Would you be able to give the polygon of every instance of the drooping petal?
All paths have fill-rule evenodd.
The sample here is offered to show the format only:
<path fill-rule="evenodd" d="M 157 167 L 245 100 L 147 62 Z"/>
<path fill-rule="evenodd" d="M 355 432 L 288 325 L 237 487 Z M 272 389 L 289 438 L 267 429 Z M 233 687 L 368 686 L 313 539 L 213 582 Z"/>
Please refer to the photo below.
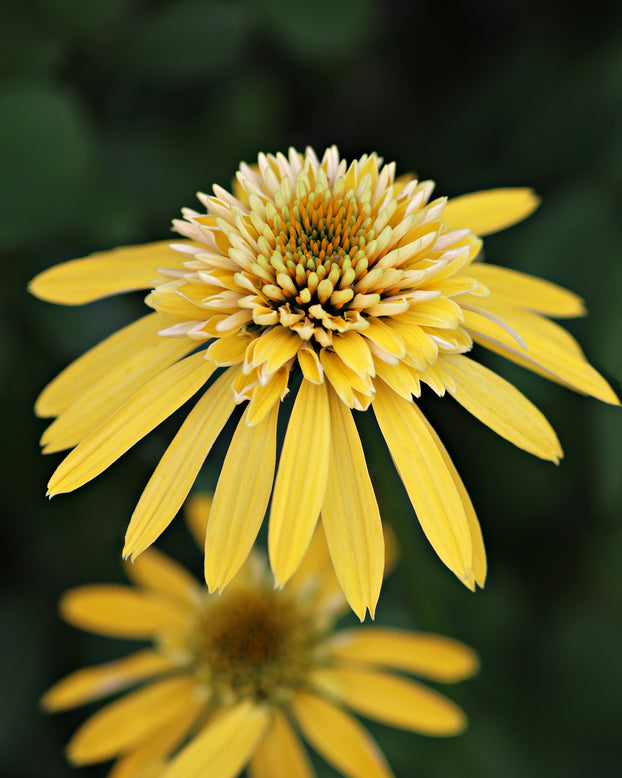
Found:
<path fill-rule="evenodd" d="M 247 425 L 248 408 L 240 420 L 224 461 L 209 516 L 205 541 L 205 579 L 211 592 L 224 588 L 246 559 L 261 526 L 271 493 L 276 459 L 276 429 L 279 406 L 275 404 L 261 422 L 252 426 Z"/>
<path fill-rule="evenodd" d="M 170 659 L 152 649 L 146 649 L 118 660 L 95 666 L 83 668 L 62 679 L 49 689 L 42 697 L 41 704 L 47 711 L 58 711 L 78 706 L 122 690 L 141 681 L 172 669 L 175 665 Z"/>
<path fill-rule="evenodd" d="M 96 713 L 81 726 L 69 742 L 66 755 L 73 764 L 80 765 L 106 760 L 117 755 L 141 740 L 151 732 L 158 729 L 170 721 L 174 722 L 179 714 L 183 714 L 192 703 L 197 683 L 193 677 L 180 677 L 157 682 L 133 692 L 110 704 Z"/>
<path fill-rule="evenodd" d="M 339 708 L 316 695 L 305 693 L 298 693 L 293 699 L 291 705 L 298 723 L 305 737 L 318 753 L 337 769 L 350 778 L 391 778 L 392 773 L 377 745 L 366 730 L 351 716 Z"/>
<path fill-rule="evenodd" d="M 359 628 L 339 632 L 324 644 L 330 651 L 331 656 L 349 666 L 353 663 L 364 663 L 402 670 L 442 682 L 455 682 L 471 676 L 477 671 L 479 663 L 475 652 L 464 644 L 439 635 L 421 633 L 385 628 Z"/>
<path fill-rule="evenodd" d="M 472 551 L 472 583 L 466 582 L 467 586 L 473 589 L 473 581 L 482 588 L 485 583 L 487 572 L 487 558 L 480 525 L 475 510 L 465 487 L 448 453 L 433 427 L 422 414 L 421 419 L 442 456 L 446 466 L 452 477 L 463 504 L 471 537 Z"/>
<path fill-rule="evenodd" d="M 152 547 L 132 562 L 127 562 L 125 566 L 126 573 L 136 584 L 190 604 L 196 603 L 201 593 L 201 588 L 193 575 L 167 555 Z"/>
<path fill-rule="evenodd" d="M 74 447 L 95 429 L 146 383 L 179 359 L 186 356 L 196 345 L 189 339 L 166 339 L 156 336 L 150 346 L 133 353 L 127 358 L 122 360 L 80 395 L 73 404 L 48 427 L 41 438 L 41 444 L 45 446 L 44 453 L 51 453 Z"/>
<path fill-rule="evenodd" d="M 132 638 L 149 638 L 167 630 L 177 631 L 186 629 L 191 610 L 186 610 L 177 603 L 154 592 L 140 591 L 124 586 L 107 584 L 84 586 L 68 591 L 61 599 L 60 607 L 62 616 L 67 622 L 86 630 L 115 637 Z"/>
<path fill-rule="evenodd" d="M 472 414 L 502 437 L 519 447 L 541 458 L 557 462 L 563 453 L 556 434 L 542 413 L 515 387 L 495 373 L 474 360 L 459 354 L 454 354 L 443 357 L 443 365 L 447 371 L 455 380 L 455 388 L 449 390 L 456 400 Z"/>
<path fill-rule="evenodd" d="M 158 331 L 170 324 L 172 320 L 157 313 L 151 313 L 112 334 L 74 361 L 49 383 L 39 396 L 35 405 L 35 412 L 42 417 L 58 416 L 69 407 L 91 387 L 131 353 L 137 352 L 151 345 L 157 338 Z"/>
<path fill-rule="evenodd" d="M 166 761 L 175 750 L 185 739 L 200 713 L 205 701 L 201 696 L 197 695 L 190 701 L 186 710 L 179 713 L 174 721 L 168 721 L 165 726 L 150 734 L 148 738 L 133 747 L 130 751 L 119 758 L 114 764 L 107 778 L 160 778 L 166 766 Z"/>
<path fill-rule="evenodd" d="M 471 193 L 450 199 L 446 205 L 443 214 L 443 219 L 451 229 L 458 229 L 467 228 L 477 235 L 482 236 L 502 230 L 519 222 L 531 215 L 539 205 L 539 199 L 531 188 L 500 188 Z"/>
<path fill-rule="evenodd" d="M 458 734 L 466 725 L 466 717 L 459 707 L 442 695 L 412 680 L 381 672 L 351 669 L 334 669 L 326 668 L 313 673 L 312 682 L 332 694 L 357 712 L 386 724 L 427 735 L 446 736 Z"/>
<path fill-rule="evenodd" d="M 126 533 L 123 555 L 137 556 L 155 540 L 176 515 L 192 486 L 198 473 L 214 443 L 235 407 L 231 385 L 239 371 L 234 368 L 223 373 L 201 397 L 180 428 L 159 462 L 134 511 Z"/>
<path fill-rule="evenodd" d="M 30 282 L 29 289 L 36 296 L 47 301 L 69 305 L 81 305 L 113 294 L 140 289 L 149 288 L 153 279 L 159 275 L 158 268 L 180 268 L 185 257 L 169 248 L 169 241 L 161 241 L 155 243 L 117 248 L 109 251 L 97 252 L 87 257 L 62 263 L 42 272 Z"/>
<path fill-rule="evenodd" d="M 173 760 L 161 778 L 233 778 L 239 774 L 256 749 L 270 723 L 270 713 L 268 709 L 257 705 L 249 701 L 244 701 L 217 715 Z"/>
<path fill-rule="evenodd" d="M 423 415 L 415 404 L 399 397 L 379 380 L 376 385 L 376 398 L 373 404 L 374 412 L 395 464 L 419 519 L 424 533 L 443 562 L 466 584 L 470 581 L 472 561 L 472 548 L 470 532 L 464 506 L 451 474 L 438 447 L 423 421 Z"/>
<path fill-rule="evenodd" d="M 279 710 L 275 709 L 270 727 L 268 731 L 251 760 L 248 770 L 250 778 L 315 778 L 315 774 L 303 745 L 286 718 Z"/>
<path fill-rule="evenodd" d="M 577 391 L 594 397 L 610 404 L 620 404 L 618 399 L 607 382 L 602 377 L 584 358 L 580 349 L 570 334 L 554 323 L 542 316 L 506 305 L 496 305 L 488 299 L 477 302 L 487 312 L 491 312 L 519 333 L 527 346 L 527 350 L 521 349 L 506 331 L 485 317 L 472 311 L 465 310 L 465 325 L 475 341 L 495 352 L 537 373 Z"/>
<path fill-rule="evenodd" d="M 586 313 L 582 299 L 574 293 L 548 281 L 506 268 L 489 264 L 485 262 L 472 263 L 468 270 L 469 275 L 485 284 L 489 289 L 494 300 L 516 306 L 524 307 L 540 313 L 555 317 L 572 317 L 581 316 Z"/>
<path fill-rule="evenodd" d="M 383 577 L 384 563 L 384 542 L 380 515 L 365 460 L 365 456 L 350 409 L 345 406 L 333 390 L 329 388 L 331 439 L 330 461 L 325 496 L 322 508 L 322 522 L 336 573 L 350 606 L 363 622 L 368 608 L 373 619 Z"/>
<path fill-rule="evenodd" d="M 275 483 L 269 522 L 268 545 L 271 565 L 277 585 L 283 586 L 296 569 L 309 544 L 323 503 L 326 487 L 330 449 L 330 418 L 326 384 L 315 385 L 303 379 L 288 424 Z"/>
<path fill-rule="evenodd" d="M 49 495 L 72 491 L 98 475 L 156 426 L 169 416 L 196 392 L 209 379 L 215 368 L 214 364 L 206 361 L 202 353 L 197 353 L 175 364 L 147 383 L 70 453 L 57 468 L 48 485 Z"/>

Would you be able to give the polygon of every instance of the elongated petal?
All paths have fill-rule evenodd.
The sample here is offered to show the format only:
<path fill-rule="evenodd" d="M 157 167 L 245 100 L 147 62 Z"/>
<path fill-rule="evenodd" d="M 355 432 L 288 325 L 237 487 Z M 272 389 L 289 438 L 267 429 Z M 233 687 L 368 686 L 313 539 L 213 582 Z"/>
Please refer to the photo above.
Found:
<path fill-rule="evenodd" d="M 477 671 L 479 664 L 476 653 L 466 645 L 439 635 L 376 627 L 372 628 L 360 628 L 339 632 L 326 644 L 332 656 L 350 667 L 352 662 L 383 666 L 409 672 L 442 682 L 455 682 L 471 676 Z"/>
<path fill-rule="evenodd" d="M 115 693 L 143 680 L 168 671 L 175 666 L 172 661 L 154 650 L 148 649 L 130 655 L 119 660 L 100 665 L 80 669 L 55 684 L 42 696 L 41 703 L 47 711 L 58 711 L 78 706 L 90 701 Z"/>
<path fill-rule="evenodd" d="M 477 235 L 481 236 L 502 230 L 519 222 L 531 215 L 539 205 L 539 199 L 532 189 L 526 188 L 505 188 L 481 191 L 453 198 L 447 204 L 443 212 L 443 219 L 451 229 L 460 229 L 467 228 Z"/>
<path fill-rule="evenodd" d="M 52 453 L 76 446 L 147 382 L 194 349 L 196 345 L 189 339 L 165 339 L 155 335 L 154 342 L 148 347 L 133 353 L 110 370 L 76 399 L 74 403 L 47 428 L 41 439 L 41 444 L 45 446 L 44 453 Z"/>
<path fill-rule="evenodd" d="M 276 459 L 276 427 L 279 407 L 275 404 L 262 421 L 252 427 L 247 424 L 248 408 L 241 418 L 228 450 L 217 485 L 208 522 L 205 543 L 205 578 L 210 591 L 221 590 L 232 578 L 246 559 L 261 526 L 271 493 Z"/>
<path fill-rule="evenodd" d="M 166 555 L 155 548 L 151 548 L 134 561 L 126 563 L 125 568 L 128 575 L 136 584 L 190 604 L 196 603 L 197 599 L 201 594 L 201 589 L 196 578 L 183 567 Z"/>
<path fill-rule="evenodd" d="M 156 313 L 151 313 L 112 334 L 74 361 L 48 384 L 36 401 L 35 410 L 38 416 L 45 417 L 58 416 L 69 407 L 93 385 L 127 357 L 127 354 L 137 352 L 151 345 L 158 337 L 157 332 L 171 323 L 171 319 Z"/>
<path fill-rule="evenodd" d="M 117 760 L 106 778 L 160 778 L 166 766 L 166 761 L 175 750 L 185 739 L 205 704 L 205 700 L 199 695 L 195 695 L 189 702 L 186 710 L 179 713 L 174 721 L 168 721 L 165 726 L 151 733 L 147 739 L 136 745 L 132 749 Z"/>
<path fill-rule="evenodd" d="M 72 738 L 67 748 L 67 755 L 72 764 L 81 765 L 101 761 L 114 757 L 142 739 L 151 732 L 158 729 L 169 721 L 175 721 L 178 715 L 183 713 L 192 702 L 193 695 L 196 691 L 196 680 L 190 676 L 160 681 L 138 690 L 112 703 L 96 713 L 81 726 Z"/>
<path fill-rule="evenodd" d="M 223 373 L 201 397 L 182 425 L 161 459 L 140 498 L 127 529 L 123 554 L 137 556 L 154 541 L 167 526 L 177 513 L 191 488 L 204 461 L 233 410 L 235 405 L 231 384 L 239 370 L 232 368 Z"/>
<path fill-rule="evenodd" d="M 196 493 L 189 498 L 184 508 L 185 514 L 186 522 L 198 546 L 203 550 L 204 548 L 207 523 L 213 499 L 212 494 Z"/>
<path fill-rule="evenodd" d="M 470 582 L 472 559 L 472 547 L 470 533 L 464 507 L 453 478 L 434 440 L 423 421 L 423 416 L 415 404 L 399 397 L 381 382 L 376 383 L 377 394 L 373 406 L 380 428 L 389 448 L 393 460 L 416 511 L 424 533 L 443 562 L 465 583 Z"/>
<path fill-rule="evenodd" d="M 322 522 L 336 574 L 351 607 L 363 622 L 367 608 L 373 617 L 383 578 L 384 564 L 384 542 L 380 515 L 366 464 L 364 453 L 350 409 L 346 407 L 331 388 L 329 392 L 331 435 L 330 462 L 325 496 L 322 508 Z"/>
<path fill-rule="evenodd" d="M 427 735 L 446 736 L 458 734 L 467 725 L 464 713 L 452 702 L 438 693 L 414 681 L 385 673 L 363 670 L 326 668 L 313 674 L 313 682 L 325 689 L 357 712 L 386 724 Z"/>
<path fill-rule="evenodd" d="M 279 710 L 275 709 L 269 730 L 251 760 L 248 770 L 250 778 L 315 778 L 315 773 L 312 768 L 302 743 L 284 715 Z"/>
<path fill-rule="evenodd" d="M 98 475 L 156 426 L 169 416 L 197 391 L 209 378 L 216 366 L 205 360 L 201 352 L 175 364 L 150 381 L 137 392 L 66 457 L 52 476 L 48 485 L 49 495 L 72 491 Z"/>
<path fill-rule="evenodd" d="M 178 754 L 161 778 L 233 778 L 239 774 L 256 749 L 269 725 L 270 715 L 268 709 L 256 705 L 249 701 L 243 701 L 234 707 L 218 715 Z"/>
<path fill-rule="evenodd" d="M 494 300 L 516 306 L 524 307 L 540 313 L 555 317 L 574 317 L 584 315 L 585 311 L 582 299 L 575 294 L 551 282 L 516 271 L 482 262 L 472 263 L 468 270 L 469 275 L 484 283 L 490 290 Z"/>
<path fill-rule="evenodd" d="M 318 753 L 337 769 L 350 778 L 390 778 L 392 773 L 378 747 L 369 734 L 353 717 L 334 705 L 315 695 L 300 692 L 292 699 L 292 708 L 298 723 L 305 737 Z"/>
<path fill-rule="evenodd" d="M 153 279 L 158 276 L 158 268 L 180 268 L 185 257 L 169 248 L 169 241 L 161 241 L 155 243 L 117 248 L 109 251 L 98 252 L 87 257 L 62 263 L 42 272 L 32 280 L 29 286 L 30 292 L 42 299 L 52 302 L 68 305 L 79 305 L 117 293 L 146 288 L 150 287 Z"/>
<path fill-rule="evenodd" d="M 268 546 L 271 565 L 277 585 L 283 586 L 296 569 L 308 546 L 320 512 L 326 488 L 330 450 L 330 419 L 326 383 L 317 385 L 303 380 L 297 395 L 287 428 L 275 484 L 269 523 Z"/>
<path fill-rule="evenodd" d="M 455 380 L 455 389 L 450 391 L 456 400 L 481 421 L 503 437 L 523 449 L 541 458 L 558 462 L 563 453 L 556 434 L 542 413 L 519 391 L 511 384 L 492 371 L 475 361 L 459 354 L 443 357 L 443 365 L 447 371 Z"/>
<path fill-rule="evenodd" d="M 191 610 L 186 610 L 178 604 L 154 592 L 138 591 L 129 587 L 114 585 L 90 585 L 70 590 L 63 597 L 60 605 L 62 617 L 68 622 L 85 630 L 116 637 L 133 638 L 149 638 L 167 630 L 181 630 L 186 629 Z"/>
<path fill-rule="evenodd" d="M 472 551 L 472 580 L 482 588 L 485 583 L 487 572 L 487 564 L 486 553 L 481 528 L 476 513 L 466 489 L 445 447 L 432 426 L 422 414 L 421 419 L 438 449 L 448 470 L 452 476 L 457 490 L 463 504 L 471 537 Z M 469 588 L 474 588 L 468 581 Z"/>
<path fill-rule="evenodd" d="M 465 311 L 465 325 L 475 341 L 519 364 L 537 373 L 577 391 L 594 397 L 610 404 L 620 404 L 618 399 L 607 382 L 588 363 L 573 338 L 558 325 L 541 316 L 506 305 L 494 305 L 490 300 L 483 300 L 478 303 L 486 311 L 490 311 L 515 329 L 524 340 L 528 350 L 521 349 L 507 332 L 483 316 L 471 311 Z"/>

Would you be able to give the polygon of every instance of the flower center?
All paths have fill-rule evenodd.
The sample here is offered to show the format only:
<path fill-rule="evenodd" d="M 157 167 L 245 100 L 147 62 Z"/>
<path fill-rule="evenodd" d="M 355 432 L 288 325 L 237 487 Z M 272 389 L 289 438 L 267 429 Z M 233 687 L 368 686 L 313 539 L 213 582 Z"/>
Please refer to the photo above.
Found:
<path fill-rule="evenodd" d="M 271 590 L 241 590 L 226 591 L 217 598 L 211 597 L 199 621 L 195 651 L 200 670 L 208 675 L 210 684 L 217 694 L 252 698 L 256 700 L 279 697 L 300 686 L 308 676 L 312 661 L 311 652 L 315 636 L 310 619 L 303 614 L 293 601 Z"/>
<path fill-rule="evenodd" d="M 278 307 L 286 303 L 313 314 L 313 306 L 321 305 L 327 313 L 337 314 L 355 295 L 354 282 L 366 271 L 368 262 L 365 250 L 366 242 L 373 238 L 370 203 L 359 204 L 352 192 L 340 196 L 319 185 L 315 191 L 298 197 L 284 205 L 267 220 L 276 244 L 269 262 L 276 273 L 276 284 L 265 284 L 262 292 Z"/>

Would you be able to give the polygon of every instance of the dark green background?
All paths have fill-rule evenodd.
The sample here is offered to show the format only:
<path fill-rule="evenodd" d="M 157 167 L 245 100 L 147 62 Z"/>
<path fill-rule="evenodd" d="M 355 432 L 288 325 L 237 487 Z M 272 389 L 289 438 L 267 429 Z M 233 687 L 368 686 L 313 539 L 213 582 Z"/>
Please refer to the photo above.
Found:
<path fill-rule="evenodd" d="M 104 775 L 102 767 L 73 771 L 60 751 L 86 711 L 46 717 L 37 709 L 37 698 L 49 684 L 75 667 L 120 655 L 128 646 L 80 633 L 58 621 L 55 602 L 65 588 L 91 581 L 121 580 L 120 549 L 129 514 L 175 425 L 163 425 L 90 486 L 47 502 L 44 484 L 61 456 L 41 457 L 37 441 L 45 426 L 30 410 L 38 392 L 70 359 L 144 310 L 139 294 L 69 310 L 32 299 L 24 293 L 28 278 L 55 262 L 116 245 L 167 238 L 171 218 L 214 182 L 227 185 L 240 159 L 254 161 L 257 152 L 336 143 L 347 158 L 372 150 L 437 183 L 437 193 L 451 195 L 493 186 L 532 185 L 543 197 L 542 207 L 527 223 L 486 240 L 487 259 L 555 280 L 584 295 L 590 316 L 570 324 L 592 361 L 619 390 L 622 377 L 622 226 L 622 17 L 619 4 L 455 3 L 324 0 L 298 4 L 287 0 L 236 1 L 30 0 L 5 8 L 0 43 L 0 128 L 2 301 L 0 328 L 3 433 L 2 536 L 0 773 L 25 778 Z M 395 525 L 405 561 L 386 583 L 378 611 L 378 622 L 446 632 L 475 646 L 482 656 L 483 673 L 449 693 L 469 711 L 471 725 L 465 736 L 444 742 L 373 726 L 398 776 L 434 778 L 619 777 L 622 706 L 622 411 L 576 395 L 498 359 L 482 357 L 535 401 L 555 425 L 566 453 L 560 468 L 535 459 L 498 438 L 448 400 L 425 396 L 422 405 L 447 444 L 477 506 L 489 552 L 490 570 L 487 589 L 473 596 L 441 565 L 425 542 L 374 426 L 361 424 L 383 514 Z M 160 543 L 199 571 L 200 559 L 178 521 Z M 221 446 L 202 477 L 207 486 L 215 483 Z"/>

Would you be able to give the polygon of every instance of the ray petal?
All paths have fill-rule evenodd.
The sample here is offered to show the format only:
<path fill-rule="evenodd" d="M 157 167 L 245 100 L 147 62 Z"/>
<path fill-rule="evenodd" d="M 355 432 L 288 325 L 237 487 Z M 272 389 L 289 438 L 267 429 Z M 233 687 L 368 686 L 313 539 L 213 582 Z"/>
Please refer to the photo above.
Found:
<path fill-rule="evenodd" d="M 502 230 L 519 222 L 531 215 L 539 205 L 539 199 L 531 188 L 501 188 L 476 192 L 450 199 L 445 207 L 442 218 L 451 229 L 458 229 L 467 228 L 477 235 L 481 236 Z"/>
<path fill-rule="evenodd" d="M 201 397 L 180 428 L 175 437 L 160 460 L 135 509 L 126 533 L 123 555 L 136 557 L 155 540 L 175 516 L 191 488 L 202 465 L 235 406 L 231 385 L 239 371 L 234 367 L 223 373 Z"/>
<path fill-rule="evenodd" d="M 470 532 L 464 506 L 452 476 L 434 440 L 423 421 L 423 415 L 416 405 L 399 397 L 382 382 L 378 381 L 376 385 L 376 398 L 373 404 L 374 412 L 395 464 L 417 514 L 423 530 L 431 544 L 443 562 L 464 582 L 470 585 L 472 558 L 472 548 Z"/>
<path fill-rule="evenodd" d="M 152 279 L 159 275 L 158 268 L 180 268 L 184 260 L 183 256 L 170 248 L 168 240 L 154 243 L 116 248 L 109 251 L 98 252 L 84 258 L 76 259 L 56 265 L 38 275 L 30 282 L 29 289 L 36 296 L 47 301 L 69 305 L 81 305 L 113 294 L 151 287 Z"/>
<path fill-rule="evenodd" d="M 270 728 L 251 760 L 248 770 L 250 778 L 315 778 L 315 774 L 303 745 L 287 719 L 279 710 L 275 709 Z"/>
<path fill-rule="evenodd" d="M 384 567 L 384 541 L 380 515 L 366 464 L 364 452 L 350 409 L 345 406 L 331 388 L 329 394 L 331 437 L 330 462 L 325 496 L 322 508 L 322 522 L 335 571 L 350 605 L 360 619 L 364 620 L 367 608 L 373 617 L 382 582 Z"/>
<path fill-rule="evenodd" d="M 201 589 L 195 577 L 183 567 L 171 558 L 153 547 L 132 562 L 127 562 L 125 566 L 126 573 L 135 584 L 190 604 L 195 603 L 200 595 Z"/>
<path fill-rule="evenodd" d="M 292 708 L 298 723 L 306 739 L 330 764 L 349 778 L 391 778 L 392 774 L 380 750 L 367 731 L 349 714 L 318 696 L 306 693 L 299 693 L 292 699 Z"/>
<path fill-rule="evenodd" d="M 98 475 L 156 426 L 169 416 L 196 392 L 209 379 L 216 366 L 205 360 L 203 353 L 197 353 L 171 366 L 146 384 L 128 400 L 111 416 L 76 447 L 63 461 L 52 476 L 48 485 L 49 495 L 72 491 Z"/>
<path fill-rule="evenodd" d="M 297 568 L 308 546 L 324 500 L 328 471 L 330 451 L 330 415 L 326 383 L 316 385 L 303 379 L 288 424 L 275 483 L 269 524 L 268 545 L 271 564 L 277 585 L 284 585 Z"/>
<path fill-rule="evenodd" d="M 240 420 L 227 453 L 220 475 L 207 525 L 205 544 L 205 578 L 210 591 L 221 590 L 232 578 L 246 559 L 261 526 L 271 493 L 276 459 L 276 429 L 279 407 L 277 403 L 258 424 L 251 426 L 247 424 L 248 408 Z"/>

